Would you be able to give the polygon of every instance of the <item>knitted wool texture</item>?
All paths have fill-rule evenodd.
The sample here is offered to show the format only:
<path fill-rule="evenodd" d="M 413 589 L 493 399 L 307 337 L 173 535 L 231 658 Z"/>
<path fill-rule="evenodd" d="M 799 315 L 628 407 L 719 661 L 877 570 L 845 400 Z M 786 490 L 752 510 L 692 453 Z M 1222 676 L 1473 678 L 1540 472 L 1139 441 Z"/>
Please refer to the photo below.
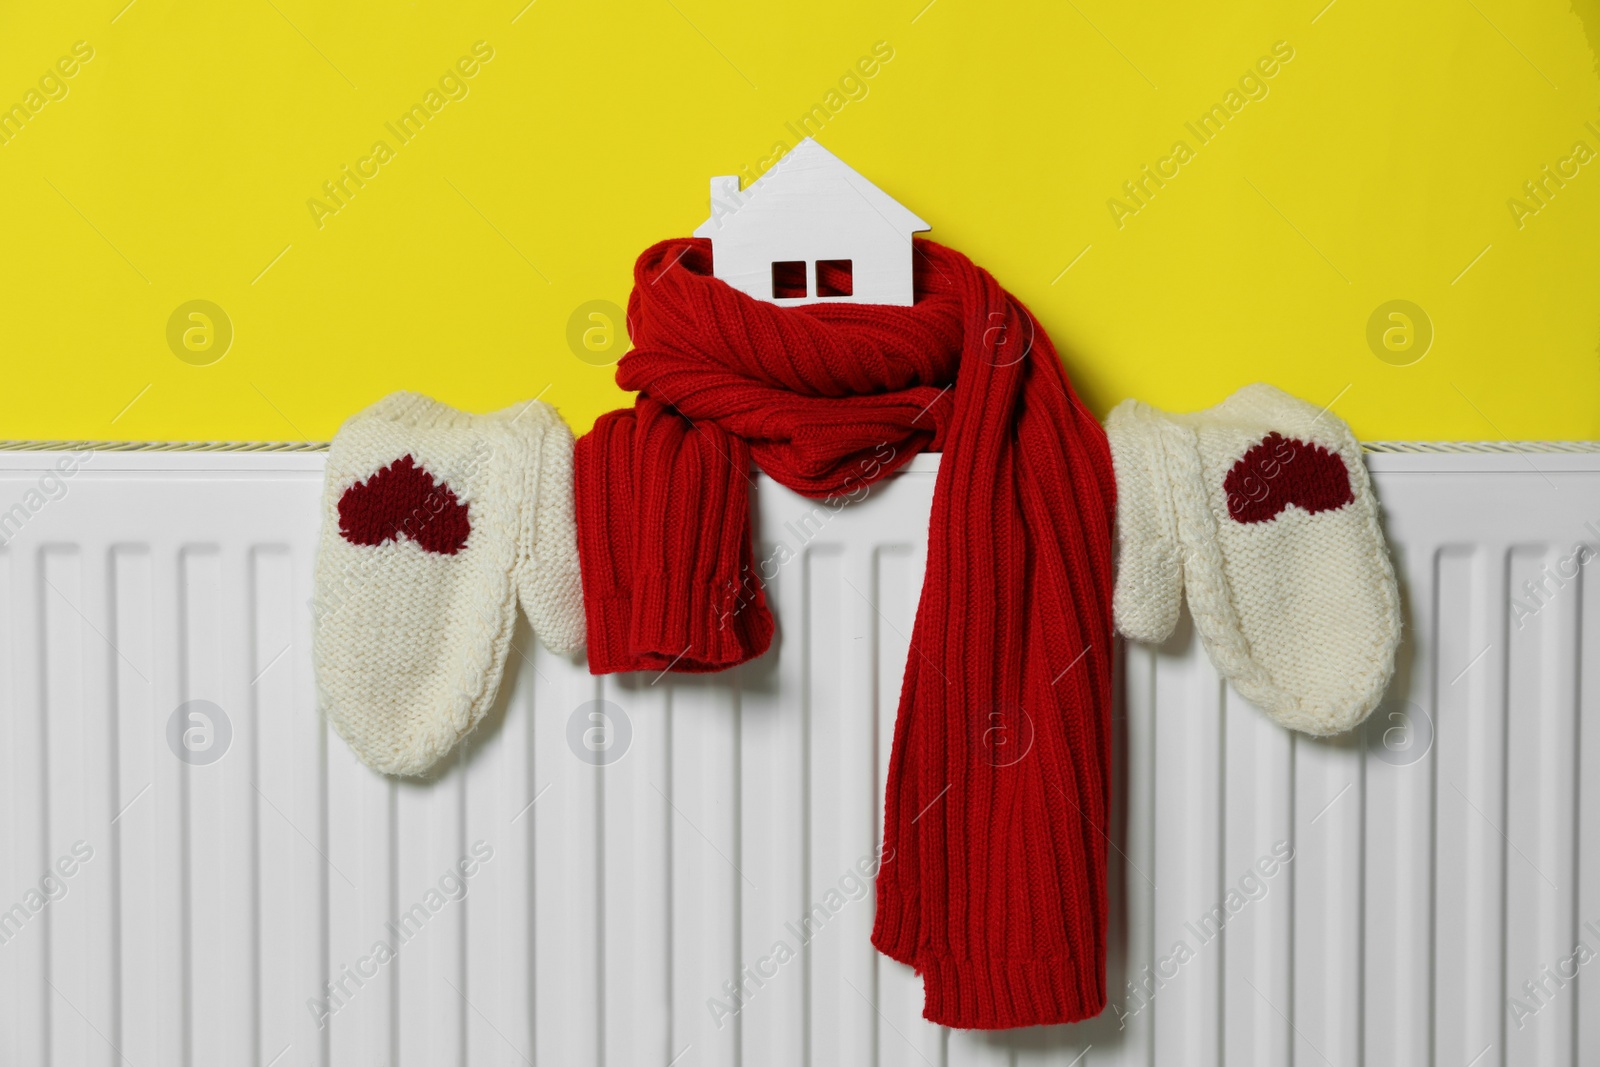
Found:
<path fill-rule="evenodd" d="M 571 652 L 583 646 L 584 626 L 572 499 L 572 434 L 550 406 L 532 401 L 489 415 L 467 414 L 417 394 L 395 393 L 346 421 L 334 440 L 327 460 L 320 545 L 315 568 L 314 661 L 320 702 L 329 721 L 364 763 L 387 774 L 418 775 L 428 771 L 477 725 L 496 697 L 507 655 L 519 596 L 535 631 L 554 652 Z"/>
<path fill-rule="evenodd" d="M 925 450 L 943 451 L 930 521 L 926 572 L 902 685 L 885 795 L 884 858 L 878 877 L 874 945 L 923 974 L 927 1019 L 959 1028 L 998 1028 L 1074 1021 L 1099 1013 L 1106 1002 L 1106 858 L 1111 696 L 1111 538 L 1116 493 L 1105 434 L 1073 393 L 1050 341 L 1027 310 L 965 256 L 929 241 L 916 241 L 914 307 L 824 304 L 784 308 L 750 298 L 711 276 L 711 250 L 704 240 L 669 240 L 646 251 L 637 264 L 628 320 L 635 348 L 619 363 L 618 384 L 642 391 L 634 408 L 607 414 L 577 445 L 577 500 L 592 671 L 722 669 L 761 654 L 772 637 L 772 621 L 750 562 L 749 461 L 798 493 L 819 498 L 857 492 Z"/>
<path fill-rule="evenodd" d="M 1115 598 L 1116 627 L 1129 638 L 1156 643 L 1166 640 L 1175 626 L 1185 591 L 1195 626 L 1214 664 L 1239 693 L 1287 727 L 1315 735 L 1334 735 L 1360 724 L 1380 702 L 1392 675 L 1401 629 L 1398 590 L 1359 443 L 1339 418 L 1264 384 L 1248 386 L 1210 410 L 1171 416 L 1132 399 L 1116 407 L 1107 420 L 1118 485 L 1118 557 Z"/>

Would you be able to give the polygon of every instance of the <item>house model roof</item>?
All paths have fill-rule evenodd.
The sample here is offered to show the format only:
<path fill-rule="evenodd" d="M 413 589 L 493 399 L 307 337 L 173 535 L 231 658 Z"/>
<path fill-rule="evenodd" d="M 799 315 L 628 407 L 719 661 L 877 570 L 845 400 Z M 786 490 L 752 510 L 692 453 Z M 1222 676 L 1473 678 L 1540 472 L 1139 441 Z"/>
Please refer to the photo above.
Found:
<path fill-rule="evenodd" d="M 912 233 L 930 230 L 926 222 L 809 137 L 798 144 L 748 188 L 741 190 L 738 176 L 720 176 L 710 179 L 711 214 L 693 235 L 712 240 L 713 275 L 752 297 L 783 305 L 837 301 L 908 306 L 914 303 Z"/>
<path fill-rule="evenodd" d="M 931 226 L 809 136 L 793 148 L 745 190 L 740 189 L 738 175 L 713 177 L 713 200 L 710 217 L 693 232 L 695 237 L 713 238 L 745 208 L 761 201 L 784 201 L 781 207 L 799 212 L 848 209 L 849 201 L 830 196 L 841 188 L 853 191 L 862 202 L 859 210 L 875 212 L 888 224 L 906 234 L 929 231 Z"/>

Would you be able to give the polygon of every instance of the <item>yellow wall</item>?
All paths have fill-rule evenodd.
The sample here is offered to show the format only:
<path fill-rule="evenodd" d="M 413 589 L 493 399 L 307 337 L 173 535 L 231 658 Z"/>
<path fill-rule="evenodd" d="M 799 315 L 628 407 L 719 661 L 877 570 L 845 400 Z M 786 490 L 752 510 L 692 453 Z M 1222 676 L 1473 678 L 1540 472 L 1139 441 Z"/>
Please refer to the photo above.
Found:
<path fill-rule="evenodd" d="M 827 122 L 819 140 L 933 224 L 932 237 L 966 251 L 1037 312 L 1097 412 L 1131 394 L 1174 409 L 1206 406 L 1250 380 L 1267 380 L 1343 414 L 1362 438 L 1600 438 L 1600 162 L 1578 162 L 1600 151 L 1596 0 L 1431 0 L 1411 6 L 1358 0 L 1124 5 L 1107 0 L 759 5 L 721 0 L 511 0 L 441 4 L 99 0 L 0 6 L 0 103 L 41 104 L 0 148 L 0 438 L 327 439 L 345 415 L 398 387 L 427 391 L 462 407 L 488 409 L 543 392 L 581 430 L 623 400 L 608 367 L 576 357 L 565 339 L 573 310 L 594 299 L 625 303 L 634 255 L 659 238 L 687 233 L 707 215 L 707 177 L 762 165 L 877 41 L 894 53 Z M 235 334 L 224 358 L 183 362 L 167 341 L 173 311 L 197 298 L 222 308 Z M 1367 341 L 1372 312 L 1393 299 L 1413 302 L 1433 325 L 1431 349 L 1380 359 Z M 478 43 L 491 55 L 409 144 L 386 129 Z M 1186 128 L 1276 48 L 1287 54 L 1209 144 Z M 307 203 L 382 140 L 394 155 L 337 213 L 314 212 Z M 1142 207 L 1122 190 L 1182 141 L 1192 157 Z M 1571 177 L 1538 204 L 1523 187 L 1564 162 Z M 46 78 L 63 56 L 72 77 Z"/>

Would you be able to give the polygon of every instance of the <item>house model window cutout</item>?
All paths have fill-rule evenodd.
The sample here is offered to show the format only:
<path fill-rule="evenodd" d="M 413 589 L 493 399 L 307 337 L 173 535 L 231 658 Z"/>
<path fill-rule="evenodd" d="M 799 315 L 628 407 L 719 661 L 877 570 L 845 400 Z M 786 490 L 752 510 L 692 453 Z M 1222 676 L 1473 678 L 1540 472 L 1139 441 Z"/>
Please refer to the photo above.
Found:
<path fill-rule="evenodd" d="M 736 175 L 711 178 L 711 216 L 693 234 L 712 240 L 714 276 L 753 297 L 784 306 L 834 301 L 909 306 L 914 303 L 912 233 L 930 231 L 928 224 L 809 137 L 743 191 Z"/>

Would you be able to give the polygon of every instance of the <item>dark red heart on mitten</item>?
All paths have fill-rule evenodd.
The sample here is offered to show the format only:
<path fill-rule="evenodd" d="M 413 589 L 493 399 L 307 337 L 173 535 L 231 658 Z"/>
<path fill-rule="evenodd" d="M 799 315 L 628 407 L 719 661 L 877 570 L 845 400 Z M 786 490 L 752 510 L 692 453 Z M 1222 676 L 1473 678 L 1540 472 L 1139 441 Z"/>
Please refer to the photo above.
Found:
<path fill-rule="evenodd" d="M 408 454 L 347 489 L 338 502 L 341 537 L 353 544 L 370 546 L 407 536 L 428 552 L 454 554 L 464 547 L 470 532 L 468 508 L 444 482 L 438 482 Z"/>
<path fill-rule="evenodd" d="M 1341 456 L 1321 446 L 1273 432 L 1246 451 L 1229 472 L 1224 483 L 1230 517 L 1241 523 L 1270 522 L 1291 503 L 1313 514 L 1342 507 L 1353 502 L 1349 473 Z"/>

